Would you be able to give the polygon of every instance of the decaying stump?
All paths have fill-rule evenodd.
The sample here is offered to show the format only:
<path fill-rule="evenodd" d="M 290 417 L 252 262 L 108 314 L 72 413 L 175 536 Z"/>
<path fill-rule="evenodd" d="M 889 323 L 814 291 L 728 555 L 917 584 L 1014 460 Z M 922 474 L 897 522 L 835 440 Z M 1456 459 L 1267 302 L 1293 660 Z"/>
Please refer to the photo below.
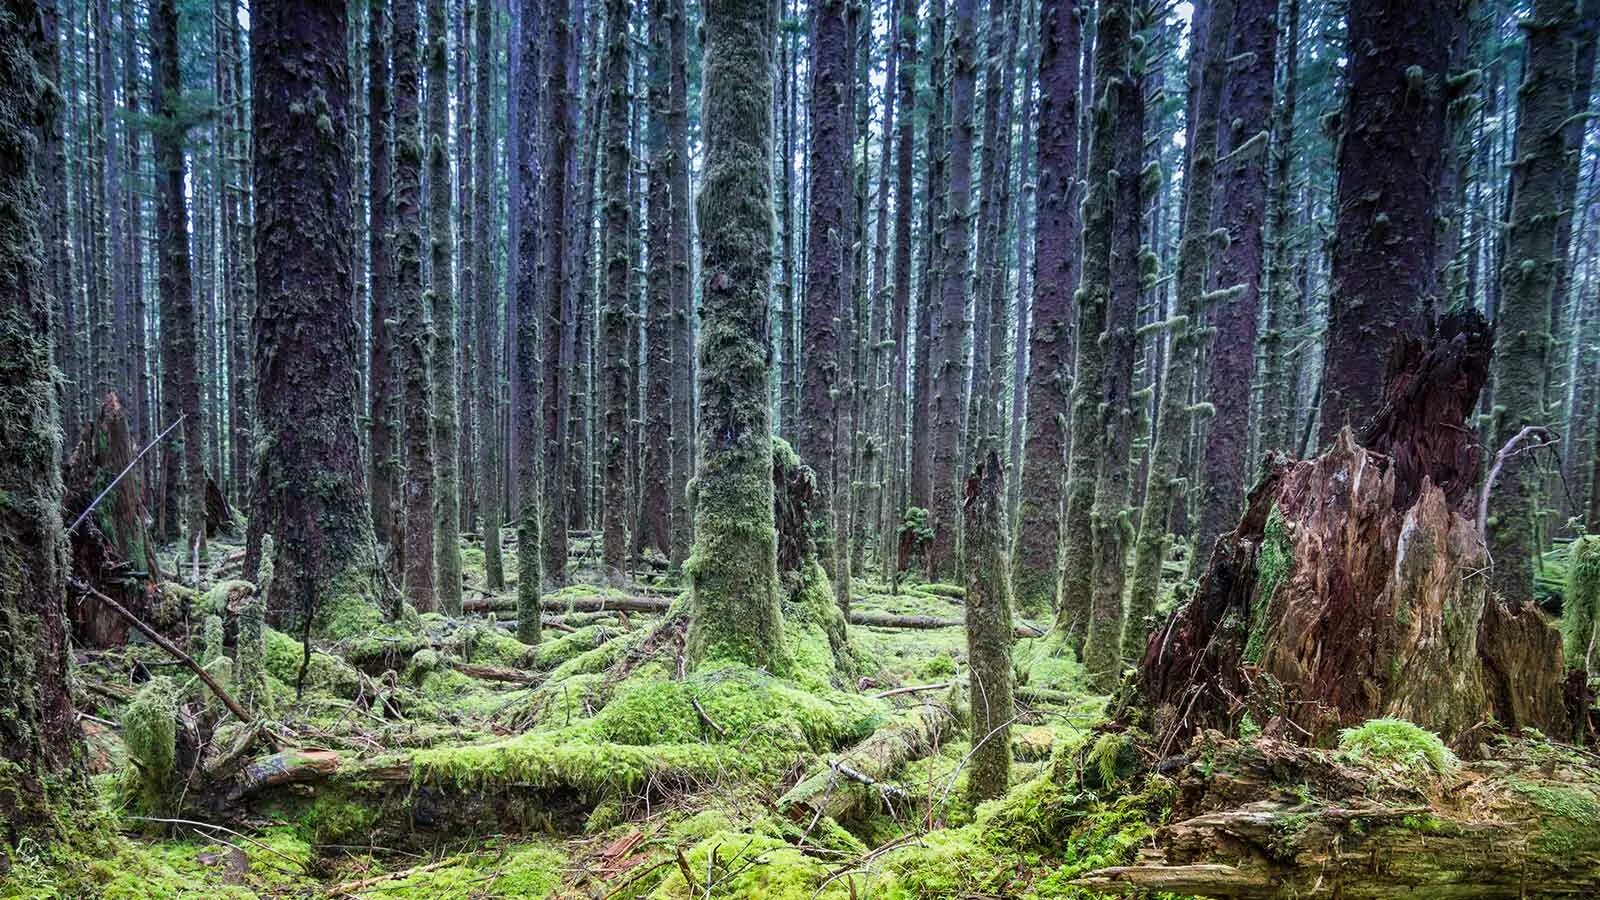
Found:
<path fill-rule="evenodd" d="M 1490 720 L 1512 727 L 1533 726 L 1556 736 L 1569 731 L 1561 700 L 1560 641 L 1537 610 L 1506 607 L 1491 593 L 1487 576 L 1491 564 L 1480 532 L 1470 515 L 1480 451 L 1465 423 L 1487 375 L 1489 327 L 1473 312 L 1442 319 L 1428 343 L 1404 342 L 1393 354 L 1384 407 L 1358 438 L 1347 430 L 1317 458 L 1292 462 L 1280 456 L 1269 459 L 1236 529 L 1218 540 L 1191 599 L 1152 635 L 1138 669 L 1138 706 L 1166 754 L 1207 727 L 1233 734 L 1247 715 L 1270 735 L 1324 745 L 1341 729 L 1381 715 L 1410 719 L 1454 742 L 1472 744 Z"/>
<path fill-rule="evenodd" d="M 99 497 L 99 502 L 69 535 L 74 576 L 110 596 L 141 617 L 147 613 L 149 586 L 160 580 L 154 545 L 147 534 L 141 477 L 137 465 L 112 486 L 136 456 L 124 409 L 115 393 L 105 395 L 93 423 L 68 458 L 65 475 L 64 518 L 70 525 Z M 74 596 L 70 612 L 78 645 L 104 648 L 126 643 L 129 628 L 123 618 L 85 597 Z"/>

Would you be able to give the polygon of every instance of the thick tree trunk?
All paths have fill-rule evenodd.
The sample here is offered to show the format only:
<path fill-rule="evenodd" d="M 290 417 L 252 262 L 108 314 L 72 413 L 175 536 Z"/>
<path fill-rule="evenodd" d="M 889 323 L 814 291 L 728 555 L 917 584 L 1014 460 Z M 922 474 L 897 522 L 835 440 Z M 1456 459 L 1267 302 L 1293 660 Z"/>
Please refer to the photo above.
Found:
<path fill-rule="evenodd" d="M 77 720 L 69 687 L 69 625 L 64 603 L 66 544 L 61 522 L 60 429 L 52 354 L 51 295 L 40 263 L 45 259 L 38 216 L 47 208 L 35 173 L 42 150 L 50 150 L 60 109 L 41 74 L 55 70 L 54 30 L 32 0 L 11 0 L 0 7 L 0 159 L 0 275 L 0 407 L 8 411 L 6 426 L 0 430 L 0 494 L 9 499 L 0 512 L 0 628 L 8 637 L 0 643 L 0 682 L 9 686 L 0 696 L 0 820 L 5 823 L 0 860 L 25 840 L 46 847 L 73 812 L 91 805 Z M 54 161 L 44 158 L 47 173 Z"/>
<path fill-rule="evenodd" d="M 1052 608 L 1057 596 L 1065 460 L 1068 444 L 1066 428 L 1072 371 L 1071 338 L 1078 273 L 1079 210 L 1077 183 L 1079 54 L 1083 13 L 1077 0 L 1044 0 L 1039 12 L 1040 47 L 1038 137 L 1038 181 L 1035 216 L 1035 280 L 1030 313 L 1026 429 L 1021 478 L 1014 581 L 1017 601 L 1022 609 Z"/>
<path fill-rule="evenodd" d="M 632 163 L 629 140 L 630 99 L 628 9 L 627 0 L 606 0 L 607 25 L 603 81 L 607 94 L 603 127 L 604 159 L 601 261 L 603 280 L 600 399 L 603 411 L 601 438 L 603 561 L 610 573 L 621 573 L 627 564 L 629 519 L 628 452 L 631 438 L 630 389 L 633 360 L 629 352 L 630 334 L 634 330 L 630 278 L 630 235 L 632 227 L 632 207 L 628 194 Z"/>
<path fill-rule="evenodd" d="M 352 412 L 359 393 L 357 332 L 350 307 L 351 169 L 346 149 L 348 86 L 346 7 L 305 0 L 258 0 L 252 7 L 254 182 L 257 195 L 255 361 L 262 449 L 255 486 L 264 522 L 252 517 L 251 529 L 276 536 L 275 581 L 269 620 L 313 618 L 319 599 L 337 597 L 374 598 L 375 544 Z"/>
<path fill-rule="evenodd" d="M 568 270 L 571 253 L 568 231 L 568 220 L 578 200 L 568 194 L 574 171 L 572 145 L 576 132 L 576 103 L 573 97 L 568 58 L 573 51 L 566 2 L 553 4 L 546 23 L 543 116 L 546 135 L 541 154 L 544 175 L 541 187 L 544 221 L 538 265 L 545 275 L 528 301 L 544 305 L 542 409 L 544 442 L 542 447 L 544 506 L 544 572 L 554 585 L 566 583 L 569 495 L 567 437 L 570 426 L 576 303 Z"/>
<path fill-rule="evenodd" d="M 389 87 L 389 53 L 388 0 L 372 0 L 368 16 L 369 92 L 370 249 L 369 294 L 371 327 L 370 340 L 369 476 L 372 515 L 378 540 L 389 547 L 393 562 L 398 559 L 403 534 L 398 495 L 401 477 L 397 436 L 402 387 L 397 364 L 395 323 L 396 317 L 390 215 L 395 201 L 391 185 L 393 108 Z"/>
<path fill-rule="evenodd" d="M 649 268 L 646 279 L 647 324 L 645 421 L 640 508 L 634 551 L 652 549 L 666 557 L 670 554 L 672 508 L 668 494 L 671 477 L 671 442 L 660 438 L 671 433 L 671 400 L 673 377 L 672 345 L 675 319 L 671 291 L 673 274 L 669 248 L 671 239 L 671 200 L 667 153 L 666 121 L 670 104 L 669 6 L 667 0 L 652 0 L 649 30 L 648 121 L 646 142 L 648 155 L 647 232 Z"/>
<path fill-rule="evenodd" d="M 954 0 L 955 29 L 950 49 L 952 68 L 950 85 L 948 187 L 941 225 L 941 262 L 937 272 L 937 305 L 933 310 L 929 439 L 930 492 L 929 512 L 935 535 L 927 552 L 928 578 L 950 577 L 958 572 L 960 513 L 957 497 L 967 376 L 968 303 L 970 299 L 972 248 L 972 168 L 975 125 L 976 39 L 976 0 Z"/>
<path fill-rule="evenodd" d="M 1267 197 L 1267 163 L 1276 66 L 1277 0 L 1241 0 L 1235 16 L 1235 31 L 1226 50 L 1230 64 L 1221 109 L 1223 128 L 1219 136 L 1218 158 L 1222 169 L 1217 178 L 1218 226 L 1226 232 L 1212 278 L 1220 300 L 1206 311 L 1214 336 L 1208 358 L 1207 399 L 1214 411 L 1207 423 L 1200 473 L 1202 493 L 1197 547 L 1207 548 L 1235 522 L 1243 500 L 1252 416 L 1252 388 L 1264 259 L 1263 228 Z"/>
<path fill-rule="evenodd" d="M 690 185 L 688 127 L 688 14 L 685 0 L 669 0 L 669 108 L 666 120 L 669 156 L 667 161 L 672 219 L 669 251 L 672 271 L 672 304 L 674 312 L 673 346 L 672 441 L 672 478 L 669 496 L 673 507 L 671 561 L 674 567 L 681 567 L 687 559 L 694 536 L 694 514 L 688 500 L 688 486 L 694 475 L 696 462 L 695 353 L 695 312 L 693 300 L 693 269 L 691 261 L 691 215 L 693 208 Z"/>
<path fill-rule="evenodd" d="M 1294 463 L 1276 457 L 1251 493 L 1239 526 L 1218 541 L 1191 600 L 1151 636 L 1141 664 L 1138 688 L 1151 730 L 1167 753 L 1205 727 L 1234 732 L 1247 714 L 1269 734 L 1318 744 L 1330 742 L 1339 729 L 1382 716 L 1403 717 L 1440 733 L 1447 742 L 1471 745 L 1482 739 L 1477 729 L 1491 716 L 1510 728 L 1533 726 L 1558 737 L 1569 730 L 1561 702 L 1560 642 L 1536 611 L 1494 598 L 1482 574 L 1487 562 L 1478 525 L 1461 512 L 1476 504 L 1477 445 L 1463 424 L 1487 376 L 1489 328 L 1471 311 L 1441 320 L 1427 346 L 1415 340 L 1400 344 L 1390 367 L 1395 375 L 1371 427 L 1358 438 L 1346 431 L 1319 457 Z"/>
<path fill-rule="evenodd" d="M 1574 195 L 1566 179 L 1566 130 L 1574 88 L 1576 10 L 1574 0 L 1539 0 L 1523 25 L 1528 35 L 1527 70 L 1519 92 L 1516 144 L 1517 161 L 1511 172 L 1512 199 L 1501 271 L 1502 304 L 1496 316 L 1493 442 L 1502 448 L 1526 427 L 1548 425 L 1545 384 L 1552 337 L 1551 294 L 1560 277 L 1559 211 L 1569 208 Z M 1539 550 L 1536 523 L 1540 501 L 1540 468 L 1532 452 L 1523 452 L 1507 458 L 1505 470 L 1493 486 L 1488 533 L 1495 590 L 1510 601 L 1532 600 L 1534 561 Z"/>
<path fill-rule="evenodd" d="M 706 43 L 704 120 L 706 143 L 705 185 L 700 196 L 703 332 L 699 347 L 699 465 L 694 506 L 696 546 L 691 567 L 691 620 L 688 651 L 695 663 L 722 658 L 781 670 L 785 661 L 777 593 L 776 550 L 773 535 L 772 451 L 768 373 L 772 352 L 768 323 L 772 249 L 771 116 L 773 29 L 771 6 L 762 0 L 712 0 L 705 8 Z"/>
<path fill-rule="evenodd" d="M 1425 315 L 1437 293 L 1437 232 L 1438 194 L 1444 155 L 1451 37 L 1460 4 L 1455 0 L 1429 0 L 1399 4 L 1378 0 L 1353 0 L 1348 11 L 1349 64 L 1338 152 L 1337 214 L 1331 248 L 1331 278 L 1321 414 L 1321 443 L 1328 446 L 1343 427 L 1362 428 L 1378 410 L 1385 382 L 1385 348 L 1398 339 L 1416 339 L 1424 333 Z"/>

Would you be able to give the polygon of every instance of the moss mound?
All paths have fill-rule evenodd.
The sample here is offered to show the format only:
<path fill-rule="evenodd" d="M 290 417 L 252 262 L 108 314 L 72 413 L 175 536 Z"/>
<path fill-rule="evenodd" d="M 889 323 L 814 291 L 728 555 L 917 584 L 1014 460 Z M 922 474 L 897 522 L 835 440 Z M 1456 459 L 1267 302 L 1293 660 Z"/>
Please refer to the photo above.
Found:
<path fill-rule="evenodd" d="M 1339 751 L 1347 760 L 1415 777 L 1450 777 L 1458 769 L 1459 761 L 1436 734 L 1406 720 L 1390 718 L 1368 720 L 1360 726 L 1341 730 L 1339 738 Z"/>

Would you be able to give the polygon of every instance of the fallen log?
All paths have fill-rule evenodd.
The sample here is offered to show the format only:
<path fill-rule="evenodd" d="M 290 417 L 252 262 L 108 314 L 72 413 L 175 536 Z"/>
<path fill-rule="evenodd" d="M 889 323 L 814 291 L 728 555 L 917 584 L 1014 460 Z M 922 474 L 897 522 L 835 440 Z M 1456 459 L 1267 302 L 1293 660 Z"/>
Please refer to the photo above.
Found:
<path fill-rule="evenodd" d="M 613 596 L 598 594 L 592 596 L 557 598 L 541 598 L 541 609 L 551 612 L 584 612 L 619 611 L 665 613 L 674 601 L 670 598 L 647 596 Z M 494 597 L 464 600 L 463 611 L 469 614 L 515 611 L 517 602 L 514 597 Z"/>
<path fill-rule="evenodd" d="M 867 627 L 920 630 L 932 630 L 946 628 L 964 628 L 965 624 L 963 619 L 916 615 L 896 615 L 881 613 L 856 611 L 851 613 L 849 618 L 851 624 Z M 1019 622 L 1013 626 L 1013 635 L 1018 638 L 1029 638 L 1040 637 L 1046 633 L 1043 629 L 1025 622 Z"/>
<path fill-rule="evenodd" d="M 880 798 L 892 807 L 893 799 L 902 798 L 903 791 L 883 782 L 905 763 L 934 752 L 944 736 L 955 724 L 954 714 L 947 704 L 929 702 L 913 707 L 854 747 L 830 760 L 825 766 L 809 775 L 784 794 L 778 801 L 779 811 L 798 821 L 813 821 L 825 815 L 838 821 L 878 808 L 872 802 Z"/>
<path fill-rule="evenodd" d="M 470 677 L 482 680 L 502 682 L 523 685 L 539 684 L 544 678 L 544 674 L 491 666 L 474 664 L 452 660 L 450 664 L 455 670 Z"/>

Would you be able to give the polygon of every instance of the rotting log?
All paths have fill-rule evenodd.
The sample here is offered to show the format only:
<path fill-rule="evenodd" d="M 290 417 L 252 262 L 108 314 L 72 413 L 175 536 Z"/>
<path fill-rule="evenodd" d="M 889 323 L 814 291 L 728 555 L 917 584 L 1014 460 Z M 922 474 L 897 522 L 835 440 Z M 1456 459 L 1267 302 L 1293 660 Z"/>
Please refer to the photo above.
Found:
<path fill-rule="evenodd" d="M 674 599 L 652 596 L 620 596 L 597 594 L 592 596 L 553 598 L 547 597 L 541 599 L 541 609 L 551 612 L 591 612 L 614 611 L 665 613 L 671 606 Z M 492 612 L 514 611 L 516 607 L 515 596 L 463 600 L 463 611 L 468 614 L 480 614 Z"/>
<path fill-rule="evenodd" d="M 1210 731 L 1187 747 L 1182 768 L 1174 774 L 1171 815 L 1124 865 L 1089 872 L 1075 882 L 1078 886 L 1111 894 L 1162 892 L 1220 898 L 1338 897 L 1347 900 L 1397 900 L 1407 898 L 1593 897 L 1600 888 L 1600 837 L 1593 820 L 1600 805 L 1600 757 L 1575 755 L 1559 763 L 1536 745 L 1509 742 L 1496 748 L 1496 761 L 1469 764 L 1436 780 L 1386 777 L 1334 754 L 1268 739 L 1242 744 Z"/>
<path fill-rule="evenodd" d="M 1560 693 L 1560 642 L 1536 610 L 1510 609 L 1491 593 L 1487 573 L 1492 564 L 1470 513 L 1479 452 L 1466 421 L 1486 377 L 1490 328 L 1473 312 L 1445 316 L 1426 342 L 1404 340 L 1393 353 L 1383 407 L 1358 438 L 1347 429 L 1317 458 L 1293 462 L 1274 454 L 1249 497 L 1237 528 L 1216 541 L 1193 594 L 1149 639 L 1124 711 L 1157 737 L 1157 753 L 1168 755 L 1206 727 L 1233 734 L 1247 715 L 1270 735 L 1326 745 L 1342 729 L 1382 715 L 1410 719 L 1464 748 L 1479 741 L 1490 718 L 1514 728 L 1531 726 L 1558 737 L 1569 731 Z"/>
<path fill-rule="evenodd" d="M 789 790 L 777 801 L 780 812 L 796 820 L 810 822 L 824 815 L 839 821 L 881 810 L 875 801 L 891 805 L 897 800 L 904 800 L 903 792 L 885 781 L 909 761 L 932 754 L 955 723 L 954 714 L 948 704 L 926 701 L 908 709 L 893 721 L 844 753 L 836 755 Z"/>

